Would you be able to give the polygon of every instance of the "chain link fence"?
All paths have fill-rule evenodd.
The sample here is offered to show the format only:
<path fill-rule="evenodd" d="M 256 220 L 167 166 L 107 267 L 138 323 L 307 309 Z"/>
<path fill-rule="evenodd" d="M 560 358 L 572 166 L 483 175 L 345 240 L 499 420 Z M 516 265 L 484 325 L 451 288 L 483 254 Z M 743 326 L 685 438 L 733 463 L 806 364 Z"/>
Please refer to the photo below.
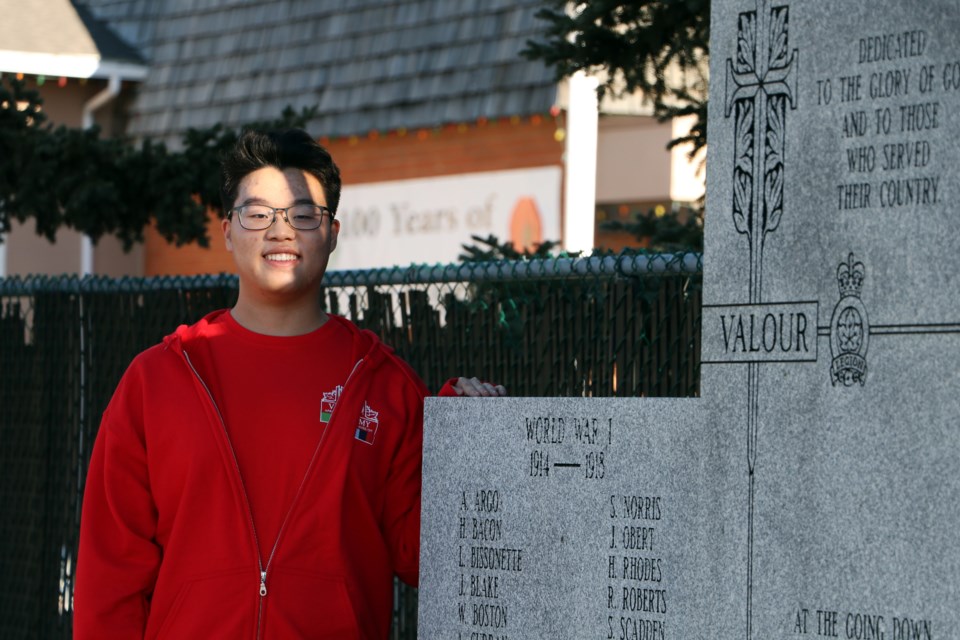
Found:
<path fill-rule="evenodd" d="M 619 256 L 480 263 L 327 273 L 323 295 L 325 308 L 377 333 L 436 390 L 450 377 L 467 374 L 504 384 L 513 396 L 691 396 L 699 393 L 699 334 L 702 266 L 699 254 L 624 253 Z M 180 324 L 194 322 L 211 310 L 232 306 L 238 292 L 235 275 L 133 279 L 50 277 L 0 279 L 0 516 L 0 638 L 71 638 L 72 592 L 84 476 L 100 417 L 125 368 L 136 354 L 154 344 Z M 416 591 L 397 584 L 393 638 L 416 638 Z"/>

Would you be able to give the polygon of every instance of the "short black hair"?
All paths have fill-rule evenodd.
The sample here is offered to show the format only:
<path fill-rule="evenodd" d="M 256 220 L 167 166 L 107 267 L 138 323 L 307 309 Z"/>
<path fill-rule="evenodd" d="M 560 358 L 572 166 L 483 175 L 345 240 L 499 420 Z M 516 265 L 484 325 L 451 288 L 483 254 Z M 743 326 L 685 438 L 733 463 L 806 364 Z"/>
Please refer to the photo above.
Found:
<path fill-rule="evenodd" d="M 241 134 L 233 148 L 222 159 L 221 200 L 225 216 L 235 205 L 240 183 L 248 174 L 265 167 L 274 167 L 280 170 L 291 168 L 300 169 L 316 177 L 324 190 L 327 208 L 335 215 L 339 204 L 341 188 L 340 173 L 329 152 L 303 129 L 288 129 L 279 131 L 268 131 L 246 130 Z"/>

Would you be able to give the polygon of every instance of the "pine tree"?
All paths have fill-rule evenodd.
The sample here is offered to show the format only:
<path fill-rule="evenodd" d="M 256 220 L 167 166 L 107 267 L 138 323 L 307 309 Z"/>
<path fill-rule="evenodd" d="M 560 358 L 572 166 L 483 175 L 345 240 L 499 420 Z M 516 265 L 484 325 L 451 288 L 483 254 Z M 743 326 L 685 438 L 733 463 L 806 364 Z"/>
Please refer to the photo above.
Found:
<path fill-rule="evenodd" d="M 696 121 L 688 135 L 671 141 L 671 145 L 692 143 L 692 156 L 706 144 L 707 62 L 709 47 L 709 0 L 635 0 L 631 2 L 592 0 L 575 4 L 573 12 L 566 12 L 567 2 L 551 0 L 550 5 L 536 14 L 547 23 L 543 41 L 529 41 L 522 54 L 529 59 L 540 60 L 556 70 L 558 80 L 580 70 L 591 72 L 605 71 L 605 80 L 598 89 L 601 98 L 609 92 L 616 95 L 638 91 L 653 104 L 655 115 L 662 120 L 685 115 L 696 115 Z"/>
<path fill-rule="evenodd" d="M 114 235 L 122 241 L 125 250 L 143 239 L 143 229 L 153 222 L 162 237 L 178 245 L 195 242 L 208 247 L 206 228 L 208 209 L 219 210 L 219 157 L 236 142 L 239 131 L 219 125 L 200 130 L 190 129 L 183 137 L 183 152 L 170 152 L 163 144 L 145 140 L 138 145 L 120 138 L 101 138 L 98 127 L 83 130 L 51 125 L 45 116 L 40 95 L 15 78 L 4 76 L 0 82 L 0 234 L 9 231 L 12 220 L 24 223 L 32 219 L 37 233 L 53 242 L 59 229 L 66 226 L 90 236 L 95 242 L 104 235 Z M 250 128 L 270 129 L 305 126 L 316 110 L 306 109 L 299 113 L 288 107 L 278 119 L 248 124 Z"/>
<path fill-rule="evenodd" d="M 597 90 L 601 99 L 608 93 L 617 96 L 639 91 L 652 104 L 654 115 L 661 121 L 692 115 L 695 119 L 688 134 L 671 141 L 667 147 L 690 144 L 689 158 L 693 159 L 705 147 L 707 139 L 707 91 L 710 0 L 637 0 L 626 2 L 607 0 L 590 0 L 574 4 L 570 12 L 568 2 L 553 0 L 536 15 L 547 24 L 544 37 L 541 41 L 529 41 L 522 54 L 529 59 L 540 60 L 555 69 L 558 80 L 581 70 L 603 78 Z M 655 250 L 702 250 L 703 202 L 681 218 L 672 213 L 661 217 L 649 213 L 636 215 L 634 220 L 604 223 L 603 229 L 629 231 Z"/>

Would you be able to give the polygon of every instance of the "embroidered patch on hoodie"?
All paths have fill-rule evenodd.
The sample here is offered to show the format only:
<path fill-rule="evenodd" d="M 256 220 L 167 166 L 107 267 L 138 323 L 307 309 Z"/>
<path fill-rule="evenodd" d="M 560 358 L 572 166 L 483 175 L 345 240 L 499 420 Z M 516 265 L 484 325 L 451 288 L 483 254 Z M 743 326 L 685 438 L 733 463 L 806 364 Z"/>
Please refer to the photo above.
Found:
<path fill-rule="evenodd" d="M 324 392 L 321 402 L 320 421 L 322 423 L 329 423 L 336 404 L 343 389 L 343 386 L 338 386 L 333 390 L 328 392 Z"/>
<path fill-rule="evenodd" d="M 377 429 L 379 425 L 378 416 L 379 412 L 373 410 L 365 401 L 363 407 L 355 434 L 356 439 L 371 445 L 373 444 Z"/>

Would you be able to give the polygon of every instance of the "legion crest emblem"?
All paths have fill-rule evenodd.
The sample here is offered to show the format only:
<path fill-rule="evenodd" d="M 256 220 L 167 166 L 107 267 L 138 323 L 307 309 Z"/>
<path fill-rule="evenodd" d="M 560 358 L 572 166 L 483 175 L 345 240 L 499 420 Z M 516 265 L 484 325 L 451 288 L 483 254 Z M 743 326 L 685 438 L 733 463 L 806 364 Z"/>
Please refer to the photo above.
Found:
<path fill-rule="evenodd" d="M 840 299 L 835 307 L 831 321 L 830 344 L 833 359 L 831 365 L 831 381 L 834 386 L 841 384 L 847 387 L 859 383 L 862 387 L 865 383 L 867 369 L 866 358 L 868 344 L 869 328 L 867 313 L 861 299 L 862 288 L 865 277 L 865 267 L 863 263 L 854 260 L 854 254 L 850 252 L 848 262 L 843 262 L 838 266 L 837 277 Z"/>

